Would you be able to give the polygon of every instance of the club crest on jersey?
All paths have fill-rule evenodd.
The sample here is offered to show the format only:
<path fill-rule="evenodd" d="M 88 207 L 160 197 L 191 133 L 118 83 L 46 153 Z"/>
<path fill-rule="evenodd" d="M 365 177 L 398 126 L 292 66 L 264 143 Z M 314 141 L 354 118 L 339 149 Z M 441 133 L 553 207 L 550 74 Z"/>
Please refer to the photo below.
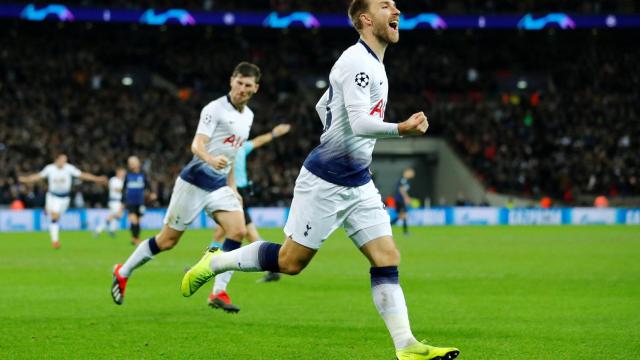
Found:
<path fill-rule="evenodd" d="M 356 85 L 362 88 L 364 88 L 368 86 L 369 82 L 369 77 L 366 73 L 362 72 L 361 72 L 357 74 L 356 73 L 355 80 Z"/>
<path fill-rule="evenodd" d="M 382 119 L 384 119 L 384 115 L 385 109 L 386 104 L 385 104 L 383 99 L 379 99 L 381 100 L 378 100 L 373 108 L 370 113 L 371 116 L 378 114 L 378 116 Z"/>
<path fill-rule="evenodd" d="M 245 139 L 239 136 L 237 136 L 234 134 L 232 134 L 232 135 L 226 138 L 223 142 L 223 144 L 230 144 L 233 148 L 237 148 L 241 147 Z"/>

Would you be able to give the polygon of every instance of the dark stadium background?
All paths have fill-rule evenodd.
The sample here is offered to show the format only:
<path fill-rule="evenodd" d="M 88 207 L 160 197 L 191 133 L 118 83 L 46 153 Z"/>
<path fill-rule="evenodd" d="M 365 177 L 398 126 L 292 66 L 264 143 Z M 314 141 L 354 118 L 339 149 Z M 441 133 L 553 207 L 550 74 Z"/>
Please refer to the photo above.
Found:
<path fill-rule="evenodd" d="M 189 146 L 202 105 L 227 91 L 228 72 L 241 59 L 256 62 L 264 71 L 261 91 L 250 105 L 257 114 L 252 136 L 265 132 L 278 122 L 291 122 L 294 127 L 286 141 L 279 141 L 249 156 L 249 172 L 257 191 L 253 206 L 288 205 L 297 173 L 306 154 L 318 143 L 321 126 L 313 107 L 323 90 L 315 85 L 326 78 L 331 66 L 342 50 L 358 39 L 351 29 L 268 29 L 256 27 L 160 26 L 121 24 L 38 22 L 5 19 L 0 22 L 0 168 L 0 204 L 7 205 L 19 198 L 29 207 L 42 207 L 45 189 L 43 183 L 32 186 L 17 185 L 16 175 L 40 170 L 58 151 L 68 153 L 71 163 L 96 174 L 110 174 L 132 153 L 142 157 L 158 198 L 154 206 L 167 206 L 174 178 L 190 157 Z M 564 30 L 552 28 L 539 31 L 474 29 L 420 30 L 402 32 L 400 45 L 389 48 L 385 62 L 390 81 L 390 93 L 386 121 L 401 121 L 417 110 L 425 110 L 430 120 L 429 136 L 445 139 L 488 191 L 536 200 L 549 195 L 557 205 L 592 205 L 594 196 L 605 195 L 612 201 L 640 196 L 640 100 L 638 90 L 640 81 L 638 29 L 586 29 Z M 637 1 L 473 1 L 397 1 L 404 12 L 438 12 L 454 14 L 506 14 L 561 11 L 582 14 L 633 13 L 639 11 Z M 180 7 L 192 10 L 311 11 L 344 13 L 348 1 L 164 1 L 65 1 L 65 5 L 138 9 Z M 106 188 L 85 183 L 75 189 L 82 192 L 86 206 L 105 206 Z M 426 189 L 423 197 L 437 203 L 438 199 Z M 132 79 L 132 86 L 122 85 L 125 77 Z M 448 199 L 440 205 L 453 205 L 457 199 Z M 517 87 L 520 80 L 526 79 L 526 88 Z"/>

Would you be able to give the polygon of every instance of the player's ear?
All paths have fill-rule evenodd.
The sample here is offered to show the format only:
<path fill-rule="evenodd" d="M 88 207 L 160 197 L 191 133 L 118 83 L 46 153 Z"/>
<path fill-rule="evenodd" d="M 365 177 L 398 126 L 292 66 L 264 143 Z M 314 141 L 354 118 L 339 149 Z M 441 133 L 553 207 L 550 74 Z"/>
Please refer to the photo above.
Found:
<path fill-rule="evenodd" d="M 373 23 L 371 17 L 365 12 L 361 14 L 360 15 L 360 19 L 364 29 L 365 26 L 371 26 Z"/>
<path fill-rule="evenodd" d="M 232 76 L 230 77 L 230 81 L 229 85 L 232 86 L 233 86 L 233 82 L 234 76 Z"/>
<path fill-rule="evenodd" d="M 261 84 L 257 83 L 256 82 L 255 87 L 254 93 L 257 93 L 260 87 L 260 85 Z"/>

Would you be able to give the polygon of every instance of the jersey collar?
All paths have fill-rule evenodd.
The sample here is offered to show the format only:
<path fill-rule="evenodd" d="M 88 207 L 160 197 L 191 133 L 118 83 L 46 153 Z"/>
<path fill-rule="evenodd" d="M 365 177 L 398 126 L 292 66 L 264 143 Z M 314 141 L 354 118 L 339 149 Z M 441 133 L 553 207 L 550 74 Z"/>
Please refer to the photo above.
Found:
<path fill-rule="evenodd" d="M 233 104 L 229 95 L 227 93 L 226 98 L 229 103 L 236 111 L 240 112 L 240 110 Z"/>
<path fill-rule="evenodd" d="M 359 38 L 358 43 L 362 44 L 365 48 L 376 60 L 376 61 L 380 62 L 379 58 L 378 57 L 368 45 L 361 39 L 360 40 Z"/>

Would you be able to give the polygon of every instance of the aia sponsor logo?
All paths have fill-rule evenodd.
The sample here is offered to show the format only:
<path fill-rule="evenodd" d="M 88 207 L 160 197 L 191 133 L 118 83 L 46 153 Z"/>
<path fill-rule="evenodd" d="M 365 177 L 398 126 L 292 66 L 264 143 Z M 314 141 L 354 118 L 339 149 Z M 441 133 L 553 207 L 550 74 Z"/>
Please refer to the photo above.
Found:
<path fill-rule="evenodd" d="M 386 105 L 383 99 L 379 99 L 376 103 L 372 110 L 371 109 L 370 115 L 373 116 L 376 114 L 382 119 L 384 119 L 384 114 Z"/>
<path fill-rule="evenodd" d="M 241 137 L 234 134 L 232 134 L 232 135 L 226 138 L 223 142 L 223 144 L 228 144 L 232 146 L 234 148 L 240 148 L 243 144 L 245 140 L 245 139 Z"/>

